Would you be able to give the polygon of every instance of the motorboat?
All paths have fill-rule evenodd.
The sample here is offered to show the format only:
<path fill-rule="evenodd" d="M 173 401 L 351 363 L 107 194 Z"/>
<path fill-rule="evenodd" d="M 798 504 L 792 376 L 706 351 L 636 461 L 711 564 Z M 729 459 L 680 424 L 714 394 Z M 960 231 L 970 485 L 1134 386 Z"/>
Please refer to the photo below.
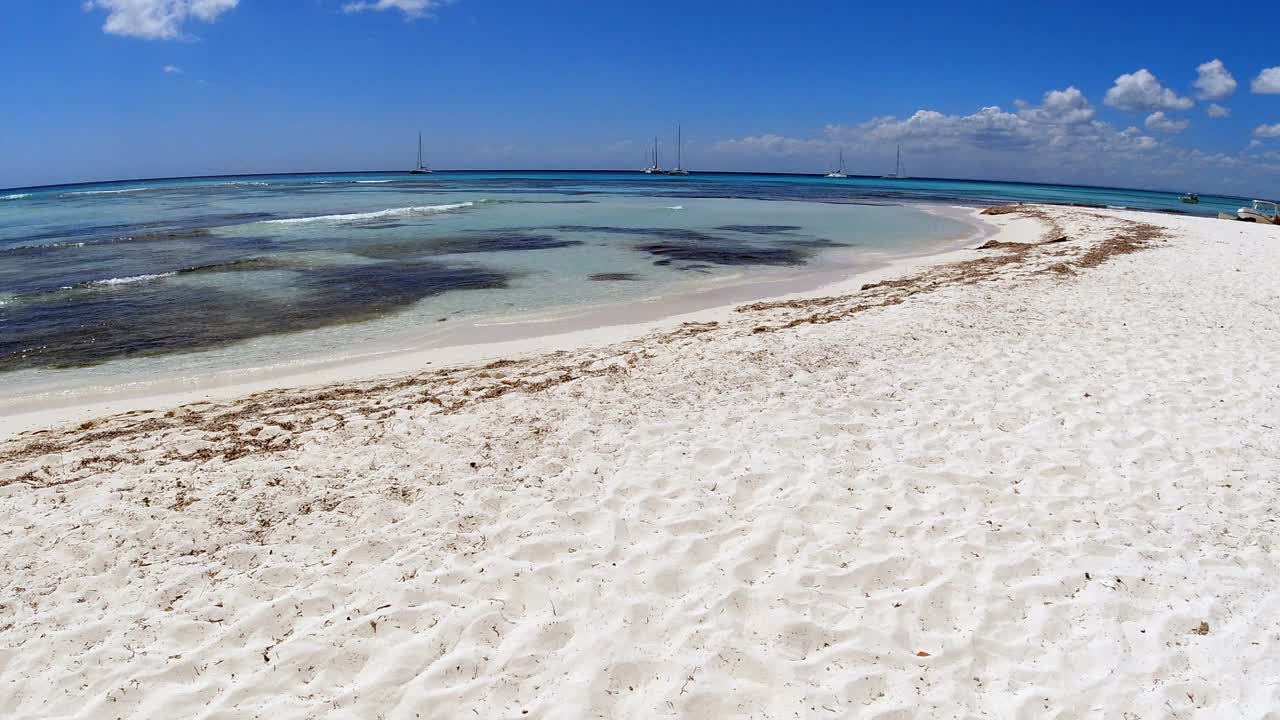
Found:
<path fill-rule="evenodd" d="M 1237 211 L 1237 217 L 1242 220 L 1267 224 L 1280 224 L 1280 205 L 1273 202 L 1258 200 L 1253 200 L 1251 207 L 1241 208 Z"/>

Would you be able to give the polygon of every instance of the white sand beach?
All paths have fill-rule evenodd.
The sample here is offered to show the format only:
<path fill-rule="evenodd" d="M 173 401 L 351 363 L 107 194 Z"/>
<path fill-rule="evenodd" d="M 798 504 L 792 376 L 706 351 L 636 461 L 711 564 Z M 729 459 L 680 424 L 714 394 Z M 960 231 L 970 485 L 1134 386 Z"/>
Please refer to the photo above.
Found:
<path fill-rule="evenodd" d="M 9 718 L 543 718 L 1280 717 L 1280 228 L 1138 212 L 1030 206 L 986 218 L 1000 228 L 987 247 L 919 261 L 798 298 L 714 310 L 641 328 L 634 338 L 606 328 L 483 364 L 380 367 L 376 377 L 91 419 L 83 407 L 41 416 L 42 432 L 13 432 L 0 445 L 0 717 Z"/>

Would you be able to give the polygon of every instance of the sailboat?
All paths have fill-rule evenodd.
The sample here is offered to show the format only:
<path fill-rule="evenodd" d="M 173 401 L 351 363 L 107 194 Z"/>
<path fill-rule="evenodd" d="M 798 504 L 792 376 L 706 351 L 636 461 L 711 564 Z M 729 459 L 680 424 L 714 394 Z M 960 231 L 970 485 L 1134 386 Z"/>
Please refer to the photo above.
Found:
<path fill-rule="evenodd" d="M 678 125 L 677 130 L 677 164 L 675 168 L 668 173 L 671 175 L 685 176 L 689 175 L 689 171 L 682 167 L 682 143 L 681 126 Z"/>
<path fill-rule="evenodd" d="M 905 179 L 905 175 L 903 173 L 901 163 L 901 149 L 899 144 L 897 147 L 897 157 L 895 166 L 895 170 L 892 174 L 888 174 L 881 176 L 881 179 Z"/>
<path fill-rule="evenodd" d="M 650 165 L 642 171 L 645 174 L 663 174 L 659 164 L 658 138 L 655 135 L 652 156 L 652 161 Z"/>
<path fill-rule="evenodd" d="M 843 158 L 843 150 L 841 147 L 839 154 L 839 160 L 838 169 L 825 175 L 826 178 L 847 178 L 848 176 L 846 172 L 845 165 Z"/>
<path fill-rule="evenodd" d="M 416 168 L 410 171 L 410 174 L 428 174 L 433 173 L 431 169 L 423 164 L 422 153 L 422 135 L 419 131 L 417 161 Z"/>

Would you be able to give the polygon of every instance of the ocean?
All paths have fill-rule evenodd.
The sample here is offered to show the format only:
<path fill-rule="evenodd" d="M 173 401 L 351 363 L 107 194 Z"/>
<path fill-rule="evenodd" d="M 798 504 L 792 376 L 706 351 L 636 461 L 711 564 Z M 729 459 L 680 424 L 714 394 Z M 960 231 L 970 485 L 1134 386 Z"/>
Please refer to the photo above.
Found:
<path fill-rule="evenodd" d="M 0 191 L 0 374 L 10 387 L 58 385 L 175 372 L 196 374 L 304 363 L 311 357 L 335 358 L 470 340 L 502 339 L 504 330 L 587 313 L 605 314 L 731 286 L 762 288 L 726 297 L 748 298 L 800 278 L 846 274 L 898 256 L 936 252 L 971 234 L 971 225 L 923 209 L 924 205 L 986 204 L 1016 200 L 1074 203 L 1209 214 L 1238 208 L 1241 199 L 1204 197 L 1199 206 L 1182 205 L 1172 193 L 1012 183 L 720 174 L 678 177 L 582 172 L 452 172 L 421 176 L 398 173 L 287 175 L 150 180 Z"/>

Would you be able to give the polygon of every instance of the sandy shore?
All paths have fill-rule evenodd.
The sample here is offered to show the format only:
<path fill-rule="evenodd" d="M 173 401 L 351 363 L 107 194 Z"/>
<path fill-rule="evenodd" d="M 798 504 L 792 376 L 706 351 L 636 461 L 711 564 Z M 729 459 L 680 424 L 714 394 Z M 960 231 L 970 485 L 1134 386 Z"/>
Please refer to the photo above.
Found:
<path fill-rule="evenodd" d="M 722 310 L 593 348 L 453 367 L 143 412 L 11 437 L 0 446 L 0 701 L 5 717 L 400 718 L 775 717 L 1269 717 L 1280 704 L 1280 527 L 1280 233 L 1273 227 L 1131 212 L 1033 208 L 990 218 L 1003 228 L 990 245 L 813 295 Z"/>

